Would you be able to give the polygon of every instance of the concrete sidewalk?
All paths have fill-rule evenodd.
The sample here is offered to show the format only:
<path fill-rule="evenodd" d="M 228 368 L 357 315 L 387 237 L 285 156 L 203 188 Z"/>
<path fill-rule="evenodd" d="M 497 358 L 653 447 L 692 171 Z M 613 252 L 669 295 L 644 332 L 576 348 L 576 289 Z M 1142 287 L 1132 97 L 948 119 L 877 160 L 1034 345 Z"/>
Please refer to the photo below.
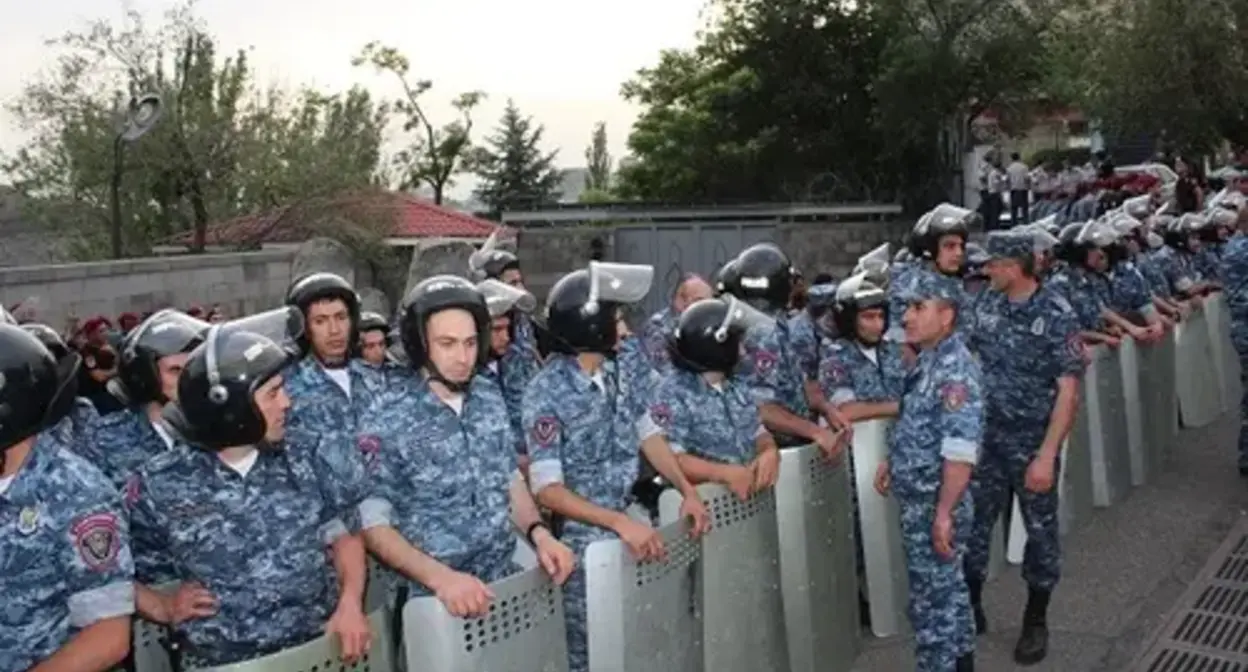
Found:
<path fill-rule="evenodd" d="M 1066 672 L 1115 672 L 1128 670 L 1136 656 L 1143 652 L 1181 594 L 1241 517 L 1248 515 L 1248 483 L 1239 477 L 1235 464 L 1234 448 L 1239 422 L 1238 414 L 1226 415 L 1203 429 L 1182 431 L 1164 473 L 1151 484 L 1133 490 L 1126 500 L 1111 508 L 1098 510 L 1064 538 L 1063 579 L 1055 594 L 1050 614 L 1050 655 L 1044 663 L 1025 669 L 1012 662 L 1012 648 L 1018 635 L 1026 589 L 1015 566 L 985 588 L 985 606 L 989 619 L 989 633 L 978 639 L 977 668 L 980 672 L 1004 672 L 1014 670 Z M 853 672 L 906 672 L 914 669 L 911 641 L 906 637 L 869 641 Z"/>

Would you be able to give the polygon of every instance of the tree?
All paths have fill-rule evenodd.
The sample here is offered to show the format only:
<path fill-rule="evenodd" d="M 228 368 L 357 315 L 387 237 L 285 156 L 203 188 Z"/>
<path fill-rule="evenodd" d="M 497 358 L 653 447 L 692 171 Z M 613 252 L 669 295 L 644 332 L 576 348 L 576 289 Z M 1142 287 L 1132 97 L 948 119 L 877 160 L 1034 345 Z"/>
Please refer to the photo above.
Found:
<path fill-rule="evenodd" d="M 544 131 L 544 126 L 534 124 L 531 117 L 523 117 L 513 101 L 509 100 L 495 134 L 487 139 L 487 146 L 476 150 L 473 162 L 481 182 L 474 195 L 496 214 L 515 208 L 539 206 L 557 200 L 560 191 L 561 175 L 554 165 L 557 152 L 543 153 L 540 145 Z"/>
<path fill-rule="evenodd" d="M 245 51 L 220 60 L 211 36 L 193 14 L 193 5 L 184 5 L 167 14 L 162 24 L 151 30 L 138 13 L 131 13 L 120 26 L 97 20 L 54 41 L 58 68 L 28 86 L 10 110 L 34 138 L 1 165 L 28 201 L 25 217 L 67 239 L 72 256 L 98 259 L 107 248 L 108 195 L 118 107 L 135 94 L 154 92 L 162 97 L 164 113 L 158 125 L 138 142 L 126 148 L 122 195 L 124 253 L 145 254 L 159 241 L 181 231 L 195 230 L 196 249 L 203 249 L 205 230 L 211 223 L 272 208 L 330 187 L 365 187 L 373 181 L 388 111 L 359 89 L 337 96 L 306 91 L 294 97 L 271 91 L 264 95 L 256 89 Z"/>
<path fill-rule="evenodd" d="M 379 71 L 391 73 L 398 79 L 403 90 L 403 97 L 394 103 L 395 109 L 406 117 L 404 130 L 415 134 L 409 146 L 395 155 L 394 166 L 399 175 L 401 189 L 408 190 L 425 183 L 432 189 L 434 203 L 443 204 L 446 188 L 452 185 L 454 176 L 468 169 L 466 162 L 471 153 L 472 110 L 486 97 L 482 91 L 473 91 L 459 94 L 451 103 L 460 118 L 437 129 L 431 120 L 421 99 L 434 86 L 430 80 L 409 81 L 411 67 L 409 59 L 395 48 L 371 41 L 351 62 L 357 67 L 367 64 Z"/>
<path fill-rule="evenodd" d="M 585 156 L 587 171 L 585 182 L 585 192 L 610 192 L 613 167 L 613 161 L 608 149 L 608 143 L 605 122 L 598 122 L 595 126 L 590 144 L 585 151 Z"/>

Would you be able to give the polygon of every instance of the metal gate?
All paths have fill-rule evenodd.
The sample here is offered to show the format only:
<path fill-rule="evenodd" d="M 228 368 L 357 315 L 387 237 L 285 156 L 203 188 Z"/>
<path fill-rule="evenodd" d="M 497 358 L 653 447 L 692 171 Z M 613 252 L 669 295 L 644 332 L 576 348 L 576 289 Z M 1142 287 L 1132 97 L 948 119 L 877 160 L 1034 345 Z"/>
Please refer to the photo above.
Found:
<path fill-rule="evenodd" d="M 641 309 L 648 315 L 667 306 L 683 275 L 690 273 L 701 274 L 709 280 L 719 268 L 746 247 L 759 242 L 774 241 L 776 221 L 717 221 L 704 223 L 630 224 L 617 226 L 614 233 L 614 260 L 625 263 L 648 264 L 655 266 L 654 286 Z"/>

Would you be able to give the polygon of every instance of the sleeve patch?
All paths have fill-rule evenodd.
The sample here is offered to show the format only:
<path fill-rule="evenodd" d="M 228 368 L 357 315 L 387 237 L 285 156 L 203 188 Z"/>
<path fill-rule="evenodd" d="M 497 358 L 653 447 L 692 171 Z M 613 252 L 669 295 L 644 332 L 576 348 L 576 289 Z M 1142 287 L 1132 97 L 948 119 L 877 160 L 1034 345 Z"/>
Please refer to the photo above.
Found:
<path fill-rule="evenodd" d="M 366 468 L 371 471 L 375 469 L 380 455 L 381 447 L 381 443 L 380 438 L 374 435 L 362 435 L 357 438 L 357 447 Z"/>
<path fill-rule="evenodd" d="M 758 349 L 754 355 L 754 366 L 757 373 L 765 375 L 771 373 L 776 368 L 778 357 L 773 353 L 764 349 Z"/>
<path fill-rule="evenodd" d="M 968 396 L 968 390 L 966 384 L 955 382 L 945 384 L 941 390 L 941 396 L 944 408 L 948 412 L 955 412 L 962 408 L 966 401 Z"/>
<path fill-rule="evenodd" d="M 1066 343 L 1067 350 L 1070 355 L 1075 358 L 1082 359 L 1084 355 L 1084 347 L 1081 339 L 1078 333 L 1072 333 L 1067 336 Z"/>
<path fill-rule="evenodd" d="M 650 406 L 650 413 L 657 425 L 665 431 L 670 429 L 672 422 L 672 412 L 670 406 L 666 404 L 661 403 Z"/>
<path fill-rule="evenodd" d="M 120 536 L 118 519 L 113 513 L 95 513 L 79 519 L 71 526 L 70 531 L 76 550 L 88 569 L 97 572 L 102 572 L 112 569 L 116 564 L 120 548 Z"/>
<path fill-rule="evenodd" d="M 834 358 L 826 358 L 822 364 L 822 371 L 824 376 L 831 384 L 836 385 L 844 383 L 848 378 L 848 373 L 846 369 L 839 361 Z"/>
<path fill-rule="evenodd" d="M 540 446 L 545 447 L 552 445 L 558 435 L 559 425 L 557 418 L 553 416 L 544 416 L 537 419 L 534 423 L 531 432 L 532 437 L 536 444 Z"/>

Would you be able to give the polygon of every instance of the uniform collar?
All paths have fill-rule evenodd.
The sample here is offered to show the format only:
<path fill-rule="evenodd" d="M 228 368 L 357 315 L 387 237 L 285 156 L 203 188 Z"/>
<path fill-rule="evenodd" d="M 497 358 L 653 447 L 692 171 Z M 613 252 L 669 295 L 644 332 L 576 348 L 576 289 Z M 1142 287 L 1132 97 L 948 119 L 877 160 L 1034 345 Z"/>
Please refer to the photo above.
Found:
<path fill-rule="evenodd" d="M 50 486 L 41 483 L 42 477 L 50 467 L 53 461 L 52 454 L 64 447 L 52 432 L 46 430 L 37 435 L 36 441 L 9 488 L 0 496 L 0 500 L 21 505 L 30 504 L 41 500 L 41 490 Z"/>

